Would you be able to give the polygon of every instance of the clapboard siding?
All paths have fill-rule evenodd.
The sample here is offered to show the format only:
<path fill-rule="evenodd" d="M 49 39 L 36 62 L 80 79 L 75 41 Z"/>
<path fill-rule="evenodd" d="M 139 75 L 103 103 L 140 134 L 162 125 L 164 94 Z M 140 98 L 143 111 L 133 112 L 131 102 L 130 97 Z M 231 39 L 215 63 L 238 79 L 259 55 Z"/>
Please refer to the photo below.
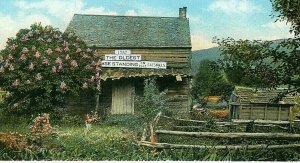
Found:
<path fill-rule="evenodd" d="M 158 61 L 167 62 L 167 69 L 186 69 L 186 73 L 189 74 L 190 63 L 191 57 L 191 49 L 189 48 L 178 49 L 170 48 L 158 48 L 154 49 L 130 49 L 132 54 L 140 54 L 142 58 L 143 61 Z M 103 49 L 103 48 L 98 50 L 98 54 L 100 55 L 101 59 L 104 59 L 105 54 L 114 54 L 114 51 L 119 49 L 110 48 L 112 49 Z"/>

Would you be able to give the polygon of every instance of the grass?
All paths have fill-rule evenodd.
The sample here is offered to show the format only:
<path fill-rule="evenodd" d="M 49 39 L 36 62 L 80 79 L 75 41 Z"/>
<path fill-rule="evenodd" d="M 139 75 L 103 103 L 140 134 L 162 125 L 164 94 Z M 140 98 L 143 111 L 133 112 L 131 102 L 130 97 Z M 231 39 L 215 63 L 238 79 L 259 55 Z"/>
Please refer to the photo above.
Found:
<path fill-rule="evenodd" d="M 190 149 L 177 149 L 155 150 L 137 146 L 136 140 L 139 140 L 139 133 L 142 129 L 142 122 L 140 118 L 135 116 L 113 116 L 108 118 L 105 122 L 93 125 L 87 135 L 85 135 L 83 125 L 75 125 L 64 123 L 60 126 L 53 126 L 57 135 L 49 136 L 43 139 L 40 139 L 38 143 L 22 150 L 6 148 L 1 148 L 1 142 L 0 145 L 0 160 L 183 160 L 190 161 L 194 160 L 209 161 L 215 161 L 220 160 L 224 161 L 235 160 L 242 161 L 257 160 L 279 160 L 283 161 L 287 160 L 291 161 L 300 159 L 299 153 L 295 150 L 254 150 L 250 151 L 244 150 L 228 150 L 218 151 L 211 149 L 202 150 Z M 20 125 L 13 125 L 8 118 L 6 122 L 1 121 L 0 128 L 0 132 L 7 132 L 16 131 L 20 133 L 28 133 L 29 131 L 28 125 L 21 119 L 18 121 Z M 167 140 L 171 143 L 179 142 L 184 143 L 191 143 L 195 142 L 200 143 L 217 144 L 219 140 L 206 140 L 186 138 L 177 139 L 179 138 L 166 137 L 161 140 Z M 30 141 L 32 137 L 25 137 Z M 221 143 L 228 143 L 225 141 L 221 141 Z"/>

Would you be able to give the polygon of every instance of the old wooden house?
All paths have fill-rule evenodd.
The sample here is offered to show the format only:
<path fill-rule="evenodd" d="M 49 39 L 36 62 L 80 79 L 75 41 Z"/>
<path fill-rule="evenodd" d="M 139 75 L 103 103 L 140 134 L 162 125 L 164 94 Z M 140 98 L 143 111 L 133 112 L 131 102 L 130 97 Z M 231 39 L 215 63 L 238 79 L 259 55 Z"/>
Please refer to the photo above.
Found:
<path fill-rule="evenodd" d="M 256 90 L 252 88 L 240 87 L 235 87 L 235 88 L 230 98 L 229 104 L 230 114 L 230 119 L 240 119 L 255 120 L 259 119 L 264 120 L 289 120 L 291 117 L 293 106 L 297 104 L 295 100 L 295 96 L 288 95 L 277 101 L 278 94 L 284 91 L 283 89 L 274 89 L 272 90 L 268 89 L 260 90 Z"/>
<path fill-rule="evenodd" d="M 87 45 L 97 49 L 99 54 L 102 58 L 102 70 L 101 79 L 102 91 L 100 97 L 100 110 L 102 110 L 102 114 L 133 114 L 135 110 L 134 102 L 135 96 L 141 96 L 143 93 L 143 82 L 146 78 L 153 77 L 157 77 L 157 83 L 161 91 L 167 89 L 168 95 L 174 98 L 168 103 L 174 113 L 188 113 L 189 103 L 190 66 L 191 52 L 191 40 L 190 35 L 189 20 L 186 16 L 186 7 L 179 8 L 179 17 L 128 16 L 92 15 L 85 15 L 75 14 L 65 31 L 72 32 L 84 40 Z M 77 110 L 82 110 L 87 111 L 93 109 L 94 104 L 93 100 L 88 101 L 85 99 L 79 99 L 71 106 Z"/>

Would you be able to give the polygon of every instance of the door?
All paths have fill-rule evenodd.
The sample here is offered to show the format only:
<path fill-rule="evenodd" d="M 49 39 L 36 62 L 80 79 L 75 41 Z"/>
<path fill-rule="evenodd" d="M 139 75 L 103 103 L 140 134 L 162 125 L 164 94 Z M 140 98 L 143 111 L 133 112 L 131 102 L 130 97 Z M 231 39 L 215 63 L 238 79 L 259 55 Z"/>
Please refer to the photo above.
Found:
<path fill-rule="evenodd" d="M 116 80 L 118 81 L 113 81 L 112 86 L 112 105 L 111 114 L 134 114 L 134 101 L 135 89 L 133 83 L 127 80 Z"/>

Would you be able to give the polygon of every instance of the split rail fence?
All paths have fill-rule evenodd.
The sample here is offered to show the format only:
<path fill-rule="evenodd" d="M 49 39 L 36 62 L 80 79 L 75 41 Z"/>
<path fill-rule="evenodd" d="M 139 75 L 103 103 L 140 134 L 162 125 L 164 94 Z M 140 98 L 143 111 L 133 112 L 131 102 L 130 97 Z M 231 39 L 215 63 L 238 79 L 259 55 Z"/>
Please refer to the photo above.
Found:
<path fill-rule="evenodd" d="M 258 133 L 240 132 L 205 132 L 201 131 L 197 132 L 181 131 L 187 129 L 197 129 L 201 130 L 206 123 L 207 125 L 207 121 L 189 120 L 185 119 L 181 119 L 165 116 L 164 117 L 160 111 L 149 126 L 149 133 L 147 134 L 147 128 L 145 128 L 141 139 L 138 143 L 141 146 L 149 147 L 159 149 L 184 149 L 188 148 L 199 149 L 214 149 L 218 150 L 233 149 L 272 149 L 295 148 L 300 148 L 300 134 L 295 133 L 281 132 Z M 247 145 L 243 144 L 233 145 L 208 145 L 190 144 L 174 143 L 176 144 L 169 143 L 159 142 L 160 138 L 166 135 L 180 137 L 207 138 L 230 139 L 230 140 L 234 139 L 261 140 L 272 140 L 287 141 L 292 143 L 286 144 L 251 144 Z M 299 121 L 281 121 L 259 120 L 233 120 L 226 122 L 215 122 L 215 125 L 221 127 L 250 127 L 248 126 L 257 127 L 267 127 L 274 128 L 291 131 L 293 130 L 295 124 L 300 124 Z M 161 126 L 157 126 L 158 122 L 161 119 L 172 120 L 176 122 L 185 123 L 192 123 L 192 126 L 187 125 L 173 126 L 175 130 L 157 129 Z M 151 135 L 150 136 L 147 141 L 147 135 Z"/>

